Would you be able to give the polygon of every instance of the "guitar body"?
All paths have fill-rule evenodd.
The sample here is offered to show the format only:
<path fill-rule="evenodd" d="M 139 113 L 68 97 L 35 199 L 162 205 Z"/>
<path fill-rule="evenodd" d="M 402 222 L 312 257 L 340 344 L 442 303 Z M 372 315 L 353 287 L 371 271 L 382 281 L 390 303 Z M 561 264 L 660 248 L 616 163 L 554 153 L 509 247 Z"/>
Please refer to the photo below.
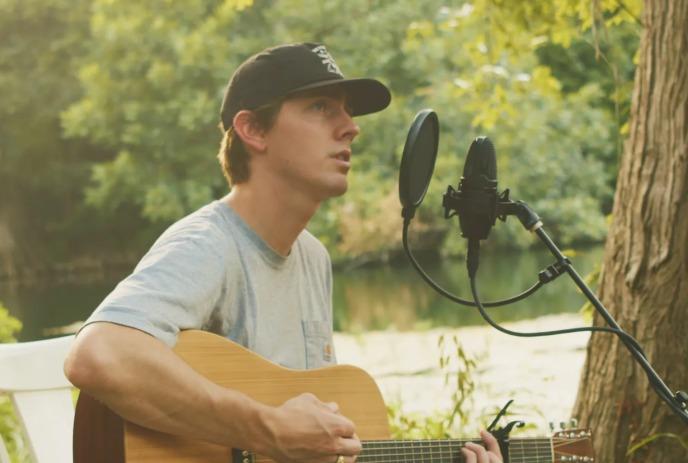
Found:
<path fill-rule="evenodd" d="M 202 331 L 191 330 L 180 333 L 174 352 L 195 369 L 198 373 L 217 384 L 243 393 L 264 404 L 276 406 L 301 393 L 311 392 L 324 402 L 338 402 L 342 414 L 355 421 L 358 436 L 362 439 L 390 439 L 386 407 L 375 381 L 363 370 L 350 366 L 336 366 L 304 371 L 283 368 L 220 336 Z M 91 463 L 95 461 L 107 463 L 226 463 L 232 461 L 231 449 L 217 445 L 156 432 L 124 421 L 99 402 L 82 393 L 77 403 L 74 430 L 74 463 Z"/>

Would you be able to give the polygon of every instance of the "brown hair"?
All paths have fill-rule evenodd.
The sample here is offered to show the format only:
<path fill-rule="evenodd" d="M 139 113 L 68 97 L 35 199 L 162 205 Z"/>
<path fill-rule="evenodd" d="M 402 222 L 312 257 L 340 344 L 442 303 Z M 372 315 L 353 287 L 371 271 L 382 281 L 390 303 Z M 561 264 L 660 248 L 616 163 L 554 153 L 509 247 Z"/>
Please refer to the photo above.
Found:
<path fill-rule="evenodd" d="M 240 137 L 236 135 L 233 127 L 229 127 L 229 129 L 225 131 L 217 157 L 219 161 L 224 175 L 230 186 L 246 182 L 250 176 L 250 170 L 249 166 L 250 156 L 243 142 Z M 270 130 L 274 124 L 282 105 L 282 100 L 277 101 L 252 110 L 252 123 L 256 124 L 261 130 Z"/>

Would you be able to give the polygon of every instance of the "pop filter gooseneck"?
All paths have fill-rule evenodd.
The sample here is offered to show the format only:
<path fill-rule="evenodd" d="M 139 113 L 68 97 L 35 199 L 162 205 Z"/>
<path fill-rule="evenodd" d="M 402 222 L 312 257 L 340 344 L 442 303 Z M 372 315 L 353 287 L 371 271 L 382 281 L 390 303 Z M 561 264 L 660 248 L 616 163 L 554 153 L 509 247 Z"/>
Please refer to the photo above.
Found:
<path fill-rule="evenodd" d="M 409 130 L 404 148 L 400 167 L 399 184 L 399 195 L 402 206 L 402 217 L 410 219 L 415 215 L 415 210 L 421 203 L 425 195 L 433 173 L 437 154 L 439 135 L 439 122 L 436 113 L 430 109 L 423 109 L 416 115 Z"/>

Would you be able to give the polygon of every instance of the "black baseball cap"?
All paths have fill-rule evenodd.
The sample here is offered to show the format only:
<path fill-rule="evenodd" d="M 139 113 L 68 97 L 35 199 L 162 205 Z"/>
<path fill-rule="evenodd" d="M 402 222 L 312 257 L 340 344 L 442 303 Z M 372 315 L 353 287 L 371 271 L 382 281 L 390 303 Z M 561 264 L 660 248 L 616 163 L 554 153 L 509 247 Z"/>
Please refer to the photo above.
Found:
<path fill-rule="evenodd" d="M 225 92 L 221 108 L 222 127 L 227 131 L 232 125 L 234 116 L 241 110 L 246 109 L 251 110 L 301 91 L 331 86 L 339 86 L 346 92 L 353 116 L 365 115 L 379 111 L 387 107 L 391 100 L 391 95 L 387 87 L 378 80 L 367 78 L 346 79 L 324 45 L 313 43 L 295 43 L 268 48 L 250 57 L 238 67 L 230 80 Z"/>

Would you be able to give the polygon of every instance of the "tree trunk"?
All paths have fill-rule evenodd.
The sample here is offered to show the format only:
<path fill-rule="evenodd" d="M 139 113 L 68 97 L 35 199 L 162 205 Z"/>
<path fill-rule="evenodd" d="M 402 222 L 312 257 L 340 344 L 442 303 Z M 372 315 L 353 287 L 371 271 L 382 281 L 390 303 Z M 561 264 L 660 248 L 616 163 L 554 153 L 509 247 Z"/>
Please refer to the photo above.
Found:
<path fill-rule="evenodd" d="M 630 124 L 630 136 L 626 143 L 617 184 L 612 223 L 607 241 L 600 287 L 600 297 L 620 325 L 641 343 L 650 362 L 672 391 L 680 389 L 688 391 L 688 0 L 645 0 L 640 60 L 636 73 Z M 676 417 L 651 388 L 645 375 L 614 335 L 596 334 L 591 337 L 574 412 L 583 425 L 593 429 L 596 460 L 605 463 L 635 462 L 674 463 L 688 461 L 688 452 L 675 437 L 661 436 L 627 457 L 628 448 L 648 437 L 662 433 L 673 433 L 688 443 L 688 427 Z M 596 314 L 595 325 L 603 325 L 604 321 Z"/>

